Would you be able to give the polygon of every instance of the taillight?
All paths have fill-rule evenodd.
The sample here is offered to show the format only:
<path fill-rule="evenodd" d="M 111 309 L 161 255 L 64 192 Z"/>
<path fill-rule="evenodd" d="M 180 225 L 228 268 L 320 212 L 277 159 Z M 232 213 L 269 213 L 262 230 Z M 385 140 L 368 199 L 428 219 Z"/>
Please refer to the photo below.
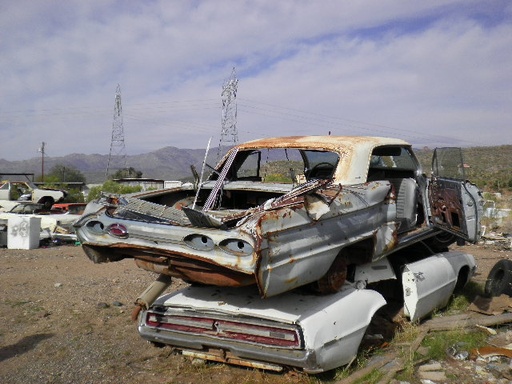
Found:
<path fill-rule="evenodd" d="M 115 237 L 123 238 L 127 238 L 128 236 L 128 232 L 127 228 L 123 225 L 118 223 L 115 223 L 110 225 L 107 229 L 107 233 Z"/>
<path fill-rule="evenodd" d="M 279 324 L 273 325 L 248 323 L 229 320 L 199 317 L 179 316 L 153 313 L 149 312 L 146 318 L 146 325 L 160 329 L 195 335 L 200 335 L 243 342 L 288 348 L 301 348 L 302 344 L 300 335 L 298 329 L 294 327 Z"/>
<path fill-rule="evenodd" d="M 209 251 L 214 249 L 215 245 L 212 239 L 209 237 L 205 235 L 197 234 L 193 234 L 186 236 L 184 239 L 185 244 L 194 249 L 204 251 Z"/>
<path fill-rule="evenodd" d="M 232 239 L 226 239 L 220 242 L 219 246 L 226 252 L 233 254 L 237 256 L 247 256 L 252 254 L 254 249 L 251 244 L 246 241 L 238 239 L 230 238 Z"/>

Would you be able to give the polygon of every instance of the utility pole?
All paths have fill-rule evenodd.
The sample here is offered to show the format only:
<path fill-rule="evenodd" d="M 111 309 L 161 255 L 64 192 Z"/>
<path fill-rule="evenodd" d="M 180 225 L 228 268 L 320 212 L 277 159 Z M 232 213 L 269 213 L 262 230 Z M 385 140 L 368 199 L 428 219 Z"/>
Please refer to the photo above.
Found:
<path fill-rule="evenodd" d="M 114 111 L 110 149 L 108 162 L 106 170 L 105 177 L 108 178 L 110 171 L 114 169 L 122 169 L 126 168 L 126 157 L 124 137 L 124 131 L 121 98 L 121 91 L 119 83 L 116 89 Z"/>
<path fill-rule="evenodd" d="M 42 144 L 38 151 L 39 152 L 41 152 L 41 159 L 42 157 L 41 166 L 41 172 L 42 176 L 41 177 L 41 181 L 44 182 L 44 166 L 45 148 L 45 142 L 42 142 Z"/>
<path fill-rule="evenodd" d="M 238 81 L 236 74 L 235 68 L 233 67 L 231 75 L 229 79 L 225 81 L 223 87 L 221 95 L 222 103 L 221 128 L 221 134 L 217 156 L 217 161 L 220 160 L 222 153 L 222 147 L 230 143 L 234 146 L 234 145 L 238 144 L 238 136 L 236 122 L 237 124 L 237 107 L 236 100 Z"/>

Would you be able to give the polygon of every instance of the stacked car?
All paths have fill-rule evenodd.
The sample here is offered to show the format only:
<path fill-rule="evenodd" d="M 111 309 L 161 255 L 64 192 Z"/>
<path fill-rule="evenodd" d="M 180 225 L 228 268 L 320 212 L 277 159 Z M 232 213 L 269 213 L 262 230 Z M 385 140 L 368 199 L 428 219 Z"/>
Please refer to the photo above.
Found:
<path fill-rule="evenodd" d="M 203 169 L 214 169 L 207 178 L 172 188 L 123 196 L 110 195 L 89 204 L 76 226 L 77 235 L 87 256 L 97 263 L 133 258 L 138 267 L 158 273 L 160 278 L 137 299 L 140 306 L 139 331 L 143 337 L 157 344 L 173 345 L 187 354 L 207 359 L 264 368 L 295 366 L 310 372 L 324 371 L 347 363 L 356 353 L 364 333 L 375 312 L 385 304 L 386 293 L 376 289 L 383 281 L 401 289 L 406 315 L 416 320 L 445 305 L 454 290 L 468 282 L 475 269 L 474 259 L 465 253 L 448 251 L 448 246 L 457 241 L 478 241 L 483 202 L 479 190 L 464 177 L 464 168 L 460 148 L 445 148 L 434 151 L 432 176 L 424 173 L 410 144 L 402 140 L 376 137 L 322 136 L 300 136 L 256 140 L 233 147 L 215 168 L 203 163 Z M 191 284 L 191 288 L 159 297 L 170 284 L 171 278 L 179 278 Z"/>

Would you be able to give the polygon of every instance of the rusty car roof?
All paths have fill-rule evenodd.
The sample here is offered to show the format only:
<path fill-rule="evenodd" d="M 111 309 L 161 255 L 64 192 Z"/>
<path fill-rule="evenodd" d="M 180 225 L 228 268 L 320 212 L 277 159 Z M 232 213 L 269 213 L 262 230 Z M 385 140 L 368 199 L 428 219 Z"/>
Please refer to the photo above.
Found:
<path fill-rule="evenodd" d="M 333 178 L 335 183 L 350 184 L 356 184 L 365 182 L 372 151 L 375 147 L 391 145 L 405 146 L 410 147 L 409 143 L 401 139 L 370 136 L 290 136 L 286 137 L 280 137 L 266 138 L 249 141 L 235 146 L 240 150 L 264 148 L 286 148 L 320 150 L 337 152 L 341 158 Z"/>
<path fill-rule="evenodd" d="M 381 137 L 371 136 L 332 136 L 293 136 L 281 137 L 263 138 L 250 141 L 237 145 L 238 149 L 245 149 L 266 147 L 285 148 L 308 148 L 322 150 L 320 149 L 344 152 L 346 148 L 353 147 L 362 147 L 366 148 L 369 146 L 372 148 L 383 145 L 410 145 L 409 143 L 401 139 Z"/>

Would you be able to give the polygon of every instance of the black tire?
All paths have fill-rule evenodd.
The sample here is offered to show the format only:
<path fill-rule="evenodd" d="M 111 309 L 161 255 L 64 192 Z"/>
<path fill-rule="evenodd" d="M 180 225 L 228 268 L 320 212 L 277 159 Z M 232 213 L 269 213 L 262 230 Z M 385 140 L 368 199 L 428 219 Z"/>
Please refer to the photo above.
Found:
<path fill-rule="evenodd" d="M 502 295 L 500 294 L 505 294 L 512 297 L 512 261 L 507 259 L 502 259 L 495 264 L 491 270 L 488 276 L 485 286 L 484 292 L 487 297 L 494 297 Z"/>
<path fill-rule="evenodd" d="M 447 252 L 449 250 L 449 246 L 457 241 L 457 237 L 451 233 L 445 232 L 441 232 L 436 235 L 425 240 L 424 243 L 435 253 Z"/>
<path fill-rule="evenodd" d="M 42 199 L 41 198 L 40 202 L 44 207 L 45 209 L 50 210 L 54 203 L 54 199 L 50 197 L 46 197 Z"/>

